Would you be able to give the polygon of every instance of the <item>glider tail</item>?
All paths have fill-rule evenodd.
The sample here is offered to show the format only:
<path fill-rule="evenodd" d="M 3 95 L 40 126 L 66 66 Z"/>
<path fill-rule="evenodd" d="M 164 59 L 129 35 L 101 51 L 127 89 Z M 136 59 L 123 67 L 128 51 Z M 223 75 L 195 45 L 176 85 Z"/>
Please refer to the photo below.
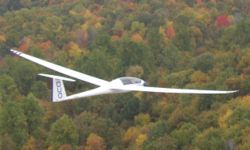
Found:
<path fill-rule="evenodd" d="M 66 80 L 64 81 L 69 81 L 73 82 L 76 81 L 65 77 L 62 77 L 53 75 L 43 74 L 39 74 L 40 76 L 49 77 L 47 78 L 52 78 L 52 93 L 51 91 L 52 96 L 50 97 L 52 97 L 52 101 L 55 102 L 59 102 L 63 100 L 67 97 L 63 81 Z"/>
<path fill-rule="evenodd" d="M 63 85 L 63 80 L 54 78 L 52 80 L 52 93 L 51 91 L 52 95 L 52 100 L 53 102 L 57 102 L 67 97 L 65 90 L 64 83 Z"/>

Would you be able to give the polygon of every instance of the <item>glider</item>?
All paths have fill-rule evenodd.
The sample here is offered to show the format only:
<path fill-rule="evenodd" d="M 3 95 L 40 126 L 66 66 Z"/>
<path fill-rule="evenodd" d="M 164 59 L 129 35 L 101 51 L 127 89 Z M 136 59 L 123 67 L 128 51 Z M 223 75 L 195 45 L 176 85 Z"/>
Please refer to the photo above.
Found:
<path fill-rule="evenodd" d="M 228 91 L 208 90 L 186 89 L 163 88 L 159 87 L 152 87 L 146 86 L 146 82 L 144 80 L 134 77 L 122 77 L 115 79 L 111 81 L 108 81 L 82 73 L 76 71 L 68 68 L 63 67 L 35 57 L 16 50 L 11 49 L 11 52 L 15 54 L 28 60 L 43 66 L 47 68 L 63 74 L 79 80 L 81 80 L 98 86 L 97 88 L 86 91 L 68 96 L 66 94 L 64 85 L 63 81 L 75 82 L 75 80 L 68 78 L 54 75 L 44 74 L 37 74 L 52 79 L 52 102 L 58 102 L 75 99 L 94 96 L 98 95 L 118 93 L 124 93 L 134 91 L 146 92 L 165 93 L 189 94 L 227 94 L 236 92 L 238 91 Z"/>

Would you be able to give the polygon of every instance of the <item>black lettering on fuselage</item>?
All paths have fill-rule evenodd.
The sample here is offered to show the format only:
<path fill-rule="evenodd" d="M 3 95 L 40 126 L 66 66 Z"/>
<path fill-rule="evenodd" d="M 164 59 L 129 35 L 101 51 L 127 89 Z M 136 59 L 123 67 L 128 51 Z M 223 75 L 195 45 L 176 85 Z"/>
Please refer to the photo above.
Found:
<path fill-rule="evenodd" d="M 63 98 L 63 93 L 62 92 L 63 88 L 62 90 L 62 85 L 60 80 L 56 79 L 55 81 L 57 93 L 58 98 Z"/>

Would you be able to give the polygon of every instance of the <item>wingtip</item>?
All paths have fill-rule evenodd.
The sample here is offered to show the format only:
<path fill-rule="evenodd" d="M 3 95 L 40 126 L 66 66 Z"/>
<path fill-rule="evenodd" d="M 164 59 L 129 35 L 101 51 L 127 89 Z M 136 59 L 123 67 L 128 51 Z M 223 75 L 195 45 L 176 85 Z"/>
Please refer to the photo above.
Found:
<path fill-rule="evenodd" d="M 23 53 L 18 51 L 17 50 L 11 49 L 10 49 L 11 52 L 17 55 L 21 55 Z"/>
<path fill-rule="evenodd" d="M 236 90 L 232 91 L 232 93 L 236 93 L 240 91 L 239 90 Z"/>
<path fill-rule="evenodd" d="M 238 90 L 234 90 L 232 91 L 228 91 L 228 93 L 236 93 L 240 91 Z"/>

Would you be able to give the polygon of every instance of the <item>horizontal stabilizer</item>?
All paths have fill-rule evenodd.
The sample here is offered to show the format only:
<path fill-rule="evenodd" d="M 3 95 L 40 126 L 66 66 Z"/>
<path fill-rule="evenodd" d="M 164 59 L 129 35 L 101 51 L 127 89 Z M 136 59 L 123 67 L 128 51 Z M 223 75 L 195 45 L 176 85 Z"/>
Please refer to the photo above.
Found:
<path fill-rule="evenodd" d="M 68 78 L 54 75 L 46 74 L 41 74 L 43 73 L 39 74 L 38 75 L 50 78 L 58 79 L 66 81 L 75 82 L 75 80 Z"/>
<path fill-rule="evenodd" d="M 38 75 L 50 78 L 52 79 L 52 93 L 51 91 L 52 96 L 52 100 L 53 102 L 57 102 L 61 101 L 67 97 L 63 81 L 67 81 L 74 82 L 75 80 L 68 78 L 54 75 L 46 74 L 38 74 Z"/>

